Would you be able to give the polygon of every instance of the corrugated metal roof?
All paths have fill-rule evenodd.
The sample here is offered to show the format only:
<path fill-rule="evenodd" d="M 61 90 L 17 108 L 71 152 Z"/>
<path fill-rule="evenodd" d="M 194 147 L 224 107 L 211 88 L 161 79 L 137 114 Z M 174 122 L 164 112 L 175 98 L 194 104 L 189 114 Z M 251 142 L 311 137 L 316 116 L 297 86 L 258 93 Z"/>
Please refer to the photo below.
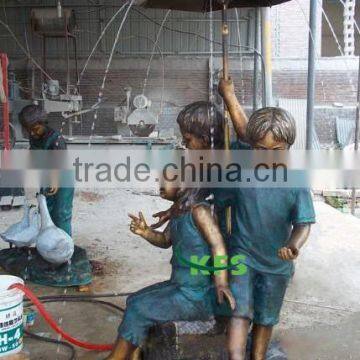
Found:
<path fill-rule="evenodd" d="M 280 98 L 278 103 L 280 107 L 290 112 L 293 116 L 295 120 L 297 133 L 295 142 L 292 148 L 295 149 L 306 149 L 306 123 L 307 101 L 304 99 L 290 99 Z M 313 129 L 313 143 L 312 145 L 313 149 L 318 150 L 321 148 L 319 140 L 315 129 Z"/>

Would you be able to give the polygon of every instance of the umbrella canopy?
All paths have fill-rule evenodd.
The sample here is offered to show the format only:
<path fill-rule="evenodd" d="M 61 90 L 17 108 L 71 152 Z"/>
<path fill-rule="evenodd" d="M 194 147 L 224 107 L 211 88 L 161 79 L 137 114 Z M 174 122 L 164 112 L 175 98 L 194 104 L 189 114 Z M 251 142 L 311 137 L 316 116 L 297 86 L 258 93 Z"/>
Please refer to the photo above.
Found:
<path fill-rule="evenodd" d="M 210 0 L 137 0 L 136 4 L 148 8 L 156 8 L 176 10 L 187 11 L 202 12 L 209 11 L 210 7 Z M 268 7 L 280 4 L 291 0 L 229 0 L 228 3 L 228 8 L 258 7 Z M 217 0 L 212 0 L 213 4 L 212 6 L 213 10 L 220 10 L 223 8 L 221 2 Z"/>

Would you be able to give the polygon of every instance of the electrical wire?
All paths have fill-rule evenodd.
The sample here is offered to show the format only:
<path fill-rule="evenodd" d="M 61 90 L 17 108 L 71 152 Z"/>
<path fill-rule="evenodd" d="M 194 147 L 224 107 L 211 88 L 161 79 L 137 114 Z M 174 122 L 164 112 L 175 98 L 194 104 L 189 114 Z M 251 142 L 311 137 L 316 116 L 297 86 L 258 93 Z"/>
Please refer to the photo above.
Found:
<path fill-rule="evenodd" d="M 24 285 L 19 283 L 16 283 L 9 287 L 9 289 L 18 289 L 24 293 L 26 297 L 30 299 L 37 308 L 40 313 L 51 328 L 69 342 L 77 346 L 90 350 L 105 351 L 109 351 L 113 349 L 113 344 L 94 344 L 89 342 L 83 341 L 73 337 L 68 333 L 63 330 L 57 323 L 54 319 L 47 311 L 44 306 L 41 302 L 31 290 Z"/>
<path fill-rule="evenodd" d="M 168 26 L 164 25 L 164 21 L 160 23 L 153 19 L 134 7 L 130 9 L 135 11 L 150 21 L 163 28 L 168 30 L 174 32 L 191 35 L 198 37 L 206 41 L 221 45 L 221 42 L 209 39 L 207 37 L 197 33 L 175 29 Z M 52 79 L 50 75 L 40 66 L 32 56 L 29 51 L 24 48 L 11 29 L 7 24 L 0 20 L 0 22 L 8 31 L 23 52 L 48 79 Z M 80 75 L 78 85 L 80 82 L 83 74 L 93 53 L 104 35 L 107 28 L 121 11 L 122 11 L 123 7 L 118 10 L 110 20 L 104 29 L 102 33 L 96 43 L 89 56 Z M 264 60 L 262 54 L 253 47 L 233 44 L 228 44 L 232 47 L 241 48 L 251 50 L 259 56 L 261 60 L 262 66 L 264 69 Z M 162 50 L 157 46 L 157 42 L 155 42 L 154 47 L 155 45 L 158 49 L 163 62 L 163 79 L 165 75 L 164 72 L 164 60 Z M 262 73 L 262 77 L 263 83 L 265 79 Z M 163 89 L 164 87 L 164 78 L 163 80 Z M 64 89 L 59 88 L 64 92 Z M 127 4 L 125 2 L 124 6 Z"/>
<path fill-rule="evenodd" d="M 7 23 L 8 20 L 6 10 L 5 4 L 5 0 L 3 0 L 2 3 L 3 10 L 4 14 L 4 18 Z"/>
<path fill-rule="evenodd" d="M 145 39 L 153 44 L 156 48 L 161 58 L 162 64 L 162 94 L 161 98 L 163 99 L 164 98 L 165 78 L 165 64 L 164 55 L 162 50 L 160 46 L 154 40 L 147 36 L 143 35 L 128 35 L 130 36 L 120 37 L 119 40 L 128 40 L 136 38 L 143 39 Z M 102 98 L 102 104 L 106 103 L 106 98 Z M 161 100 L 160 98 L 159 102 L 161 103 L 168 102 L 165 100 Z M 104 108 L 100 105 L 99 104 L 98 109 Z M 123 103 L 126 102 L 126 98 L 123 102 Z M 107 93 L 109 93 L 109 90 L 107 90 Z M 83 86 L 87 86 L 86 84 Z M 151 100 L 155 101 L 154 99 Z M 112 93 L 111 90 L 110 93 Z"/>
<path fill-rule="evenodd" d="M 49 80 L 52 80 L 51 76 L 42 68 L 27 50 L 23 46 L 9 26 L 9 25 L 4 22 L 0 19 L 0 24 L 4 26 L 23 52 L 27 57 Z M 209 38 L 200 34 L 193 32 L 176 29 L 163 24 L 163 28 L 173 32 L 190 35 L 196 36 L 206 41 L 211 42 L 215 44 L 221 45 L 222 43 L 218 41 L 209 39 Z M 261 60 L 262 67 L 264 70 L 264 60 L 262 54 L 258 50 L 251 46 L 241 45 L 234 44 L 230 43 L 229 46 L 237 48 L 246 49 L 252 51 L 258 55 Z M 131 10 L 136 12 L 155 24 L 162 27 L 162 24 L 153 19 L 139 10 L 135 7 L 132 7 Z M 105 32 L 108 25 L 113 21 L 116 16 L 113 16 L 109 22 L 103 30 L 101 37 L 95 45 L 89 57 L 89 59 L 92 55 Z M 86 68 L 88 59 L 80 75 L 79 82 Z M 120 8 L 116 14 L 121 13 Z M 65 91 L 61 88 L 59 89 L 65 93 Z M 123 4 L 126 5 L 127 3 Z M 264 75 L 263 80 L 264 82 Z"/>
<path fill-rule="evenodd" d="M 69 302 L 89 303 L 93 304 L 102 305 L 112 308 L 122 313 L 126 310 L 121 307 L 108 301 L 97 300 L 96 298 L 106 298 L 123 296 L 127 296 L 133 293 L 104 293 L 106 294 L 83 295 L 56 295 L 42 296 L 37 298 L 42 300 L 42 303 Z M 67 348 L 71 351 L 71 355 L 68 360 L 76 359 L 76 352 L 75 347 L 71 344 L 67 342 L 59 340 L 54 339 L 33 333 L 27 330 L 23 330 L 27 337 L 37 340 L 45 342 L 52 343 L 63 346 Z M 29 299 L 24 299 L 25 304 L 24 307 L 27 308 L 33 306 Z"/>
<path fill-rule="evenodd" d="M 88 303 L 96 304 L 100 305 L 104 305 L 108 307 L 112 308 L 120 312 L 125 312 L 125 309 L 117 305 L 107 301 L 98 300 L 89 298 L 84 299 L 80 298 L 69 298 L 63 297 L 59 296 L 61 297 L 52 298 L 44 300 L 42 300 L 42 303 L 54 303 L 59 302 Z M 28 307 L 33 306 L 30 301 L 30 303 L 25 304 L 25 307 Z"/>
<path fill-rule="evenodd" d="M 146 93 L 145 92 L 149 76 L 152 61 L 154 56 L 156 46 L 158 48 L 158 44 L 163 27 L 167 20 L 167 19 L 171 12 L 171 10 L 168 10 L 165 15 L 162 22 L 157 34 L 155 42 L 154 41 L 152 52 L 148 63 L 146 75 L 144 80 L 142 94 Z M 163 102 L 165 86 L 165 69 L 164 58 L 161 51 L 160 52 L 162 58 L 163 68 L 163 75 L 161 99 L 159 112 L 158 116 L 162 115 L 163 107 Z"/>
<path fill-rule="evenodd" d="M 127 4 L 128 6 L 118 28 L 106 66 L 102 82 L 99 91 L 97 101 L 93 106 L 95 108 L 93 120 L 91 127 L 91 133 L 90 133 L 88 146 L 90 147 L 92 138 L 94 134 L 95 126 L 98 114 L 97 106 L 101 104 L 104 93 L 106 81 L 110 68 L 115 51 L 118 42 L 120 37 L 121 32 L 125 23 L 127 19 L 131 8 L 136 0 L 129 0 L 124 4 L 124 8 Z"/>
<path fill-rule="evenodd" d="M 229 46 L 241 49 L 247 49 L 251 51 L 259 57 L 261 62 L 261 66 L 263 71 L 261 73 L 262 78 L 262 82 L 263 88 L 265 85 L 265 78 L 264 73 L 265 65 L 264 58 L 260 51 L 259 51 L 252 46 L 242 45 L 235 44 L 229 43 Z M 205 36 L 194 32 L 181 30 L 172 28 L 164 24 L 163 28 L 173 32 L 181 33 L 182 34 L 193 35 L 198 37 L 206 41 L 211 42 L 218 45 L 222 45 L 222 42 L 214 40 L 212 40 Z M 136 8 L 134 7 L 131 9 L 133 10 L 141 15 L 150 21 L 159 26 L 162 24 L 158 22 L 145 14 Z"/>
<path fill-rule="evenodd" d="M 106 82 L 108 73 L 111 65 L 116 46 L 120 37 L 120 34 L 122 30 L 126 20 L 128 17 L 129 12 L 134 3 L 135 0 L 129 0 L 129 1 L 124 4 L 124 5 L 128 5 L 123 18 L 120 24 L 114 40 L 111 52 L 108 60 L 103 79 L 100 89 L 99 96 L 100 100 L 101 99 L 101 95 L 105 87 Z"/>
<path fill-rule="evenodd" d="M 29 338 L 40 341 L 55 344 L 60 345 L 70 350 L 71 354 L 70 355 L 69 360 L 75 360 L 76 358 L 76 351 L 74 346 L 64 341 L 54 339 L 44 336 L 35 334 L 27 330 L 24 330 L 24 334 Z"/>
<path fill-rule="evenodd" d="M 103 298 L 122 297 L 126 297 L 133 294 L 133 292 L 129 292 L 125 293 L 111 293 L 95 294 L 75 295 L 51 295 L 39 296 L 38 298 L 39 300 L 58 299 L 62 299 L 60 300 L 67 299 L 94 299 Z M 29 300 L 24 300 L 27 301 L 31 301 Z"/>
<path fill-rule="evenodd" d="M 222 45 L 222 42 L 214 40 L 212 40 L 206 36 L 200 34 L 195 32 L 188 31 L 177 29 L 175 29 L 164 24 L 163 28 L 173 32 L 181 33 L 182 34 L 193 35 L 198 37 L 206 41 L 211 42 L 218 45 Z M 263 57 L 261 53 L 253 47 L 252 46 L 242 45 L 235 44 L 229 43 L 229 46 L 232 47 L 246 49 L 253 51 L 255 53 L 263 59 Z M 158 22 L 142 12 L 138 9 L 134 7 L 133 8 L 132 10 L 138 13 L 150 21 L 159 26 L 162 24 Z"/>
<path fill-rule="evenodd" d="M 83 75 L 87 67 L 90 60 L 96 49 L 106 32 L 106 31 L 111 24 L 122 11 L 128 3 L 129 2 L 126 2 L 118 9 L 108 22 L 102 31 L 99 37 L 93 47 L 88 57 L 85 62 L 84 66 L 80 74 L 79 79 L 77 85 L 79 85 L 81 81 Z"/>

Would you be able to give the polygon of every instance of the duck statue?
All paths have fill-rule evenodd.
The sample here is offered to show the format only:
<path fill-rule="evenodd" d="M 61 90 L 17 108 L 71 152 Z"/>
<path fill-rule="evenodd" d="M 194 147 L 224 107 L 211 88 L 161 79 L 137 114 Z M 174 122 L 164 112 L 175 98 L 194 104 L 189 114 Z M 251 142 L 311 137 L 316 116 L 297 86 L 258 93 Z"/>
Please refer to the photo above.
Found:
<path fill-rule="evenodd" d="M 36 240 L 36 247 L 39 254 L 47 261 L 55 265 L 60 265 L 69 262 L 74 252 L 74 243 L 72 238 L 63 230 L 55 226 L 50 216 L 47 205 L 45 196 L 38 193 L 37 198 L 39 206 L 41 218 L 41 225 L 39 233 Z"/>
<path fill-rule="evenodd" d="M 39 233 L 40 225 L 40 220 L 39 213 L 38 209 L 34 206 L 30 206 L 27 204 L 25 204 L 23 217 L 21 221 L 12 225 L 4 232 L 0 236 L 3 240 L 19 248 L 24 247 L 29 247 L 35 242 L 36 238 Z"/>

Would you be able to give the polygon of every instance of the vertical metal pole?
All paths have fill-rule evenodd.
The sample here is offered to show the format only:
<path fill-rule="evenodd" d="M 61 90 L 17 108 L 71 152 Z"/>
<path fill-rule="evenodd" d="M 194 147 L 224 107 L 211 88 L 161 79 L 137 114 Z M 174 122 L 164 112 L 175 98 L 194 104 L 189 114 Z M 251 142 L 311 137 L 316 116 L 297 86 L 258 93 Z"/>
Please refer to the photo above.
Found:
<path fill-rule="evenodd" d="M 104 1 L 103 0 L 99 0 L 97 1 L 98 9 L 98 35 L 100 38 L 100 35 L 103 31 L 104 27 L 104 15 L 107 16 L 104 13 L 104 11 L 101 6 L 104 5 Z M 100 42 L 100 48 L 102 53 L 106 53 L 105 38 L 103 36 Z"/>
<path fill-rule="evenodd" d="M 65 14 L 64 15 L 64 21 L 65 31 L 66 49 L 67 68 L 66 85 L 66 93 L 69 94 L 70 94 L 70 57 L 69 42 L 69 38 L 68 27 L 67 18 Z"/>
<path fill-rule="evenodd" d="M 10 150 L 10 140 L 9 117 L 9 103 L 8 94 L 9 96 L 8 89 L 8 58 L 6 54 L 2 53 L 0 54 L 2 74 L 4 95 L 3 110 L 3 127 L 4 145 L 4 149 L 6 150 Z"/>
<path fill-rule="evenodd" d="M 271 35 L 272 37 L 271 30 L 271 12 L 270 8 L 266 7 L 267 8 L 261 8 L 261 25 L 262 29 L 261 33 L 262 47 L 262 52 L 264 59 L 265 67 L 264 72 L 265 80 L 265 87 L 263 97 L 263 106 L 272 106 L 272 54 Z"/>
<path fill-rule="evenodd" d="M 357 96 L 357 106 L 356 110 L 355 129 L 355 135 L 354 150 L 358 152 L 359 146 L 359 138 L 360 118 L 360 55 L 359 57 L 359 64 L 358 75 Z M 351 211 L 352 215 L 355 215 L 357 197 L 356 194 L 356 188 L 353 188 L 352 191 L 351 207 Z"/>
<path fill-rule="evenodd" d="M 43 56 L 43 70 L 44 72 L 42 72 L 42 83 L 45 83 L 46 79 L 45 74 L 43 73 L 46 72 L 46 37 L 44 34 L 43 36 L 42 48 Z"/>
<path fill-rule="evenodd" d="M 35 97 L 35 67 L 34 65 L 30 65 L 32 66 L 31 69 L 31 98 L 34 99 Z"/>
<path fill-rule="evenodd" d="M 359 57 L 359 61 L 358 80 L 357 99 L 357 109 L 356 113 L 355 132 L 355 138 L 354 149 L 356 152 L 359 148 L 359 140 L 360 120 L 360 55 Z"/>
<path fill-rule="evenodd" d="M 214 51 L 214 47 L 213 40 L 214 42 L 213 21 L 212 0 L 210 0 L 209 11 L 209 35 L 210 39 L 209 46 L 210 55 L 209 60 L 209 101 L 212 107 L 214 103 L 214 94 L 213 96 L 214 88 L 214 55 L 213 57 Z M 213 118 L 210 120 L 213 121 Z M 210 109 L 213 110 L 213 108 Z"/>
<path fill-rule="evenodd" d="M 260 8 L 256 8 L 255 11 L 255 25 L 254 50 L 254 62 L 253 85 L 253 111 L 257 110 L 259 106 L 258 105 L 258 92 L 259 72 L 259 57 L 258 52 L 260 52 L 261 51 L 260 46 L 261 41 L 260 37 L 261 29 L 261 12 Z"/>
<path fill-rule="evenodd" d="M 73 135 L 73 123 L 71 119 L 69 119 L 69 123 L 68 124 L 69 126 L 68 135 L 71 136 Z"/>
<path fill-rule="evenodd" d="M 315 88 L 315 55 L 318 36 L 317 35 L 317 14 L 318 2 L 318 0 L 310 1 L 310 27 L 308 47 L 308 69 L 307 92 L 307 111 L 306 134 L 306 149 L 311 151 L 313 140 L 314 116 Z"/>
<path fill-rule="evenodd" d="M 78 63 L 77 48 L 77 40 L 75 35 L 73 35 L 73 45 L 75 61 L 75 68 L 76 78 L 76 82 L 78 85 L 80 80 L 79 75 Z"/>

